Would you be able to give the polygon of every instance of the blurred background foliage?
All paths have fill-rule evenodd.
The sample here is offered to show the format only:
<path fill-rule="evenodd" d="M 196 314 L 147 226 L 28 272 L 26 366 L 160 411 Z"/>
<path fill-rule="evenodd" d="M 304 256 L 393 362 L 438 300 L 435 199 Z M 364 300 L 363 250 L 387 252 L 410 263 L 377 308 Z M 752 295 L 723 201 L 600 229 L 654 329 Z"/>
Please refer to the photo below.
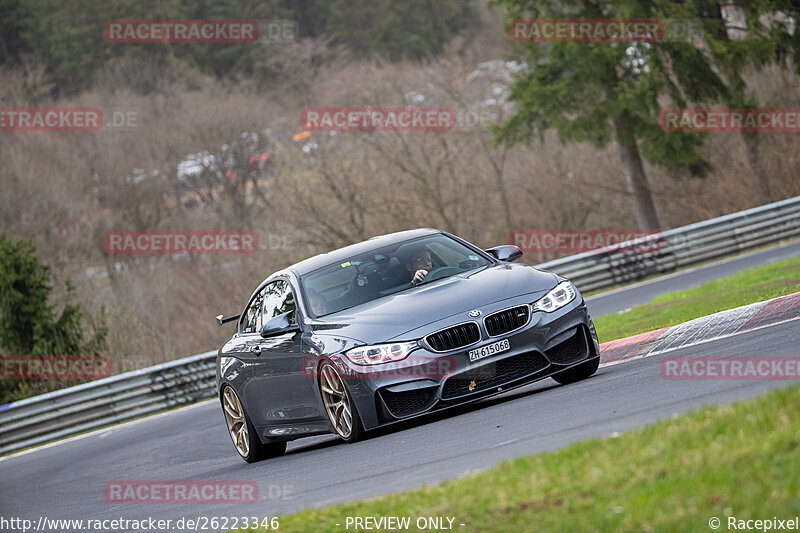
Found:
<path fill-rule="evenodd" d="M 275 72 L 259 70 L 259 59 L 269 50 L 248 44 L 172 44 L 108 45 L 99 30 L 105 21 L 119 19 L 241 19 L 265 21 L 291 20 L 297 23 L 300 38 L 324 38 L 342 45 L 359 57 L 379 57 L 392 61 L 407 59 L 419 60 L 439 54 L 455 35 L 476 25 L 479 14 L 472 3 L 456 0 L 163 0 L 156 2 L 142 2 L 138 0 L 0 0 L 0 64 L 15 66 L 31 61 L 45 67 L 53 92 L 67 95 L 91 88 L 101 70 L 122 62 L 145 62 L 153 68 L 173 68 L 179 63 L 223 79 L 238 76 L 257 78 L 271 76 Z M 151 86 L 144 85 L 139 88 L 143 93 L 152 90 Z"/>

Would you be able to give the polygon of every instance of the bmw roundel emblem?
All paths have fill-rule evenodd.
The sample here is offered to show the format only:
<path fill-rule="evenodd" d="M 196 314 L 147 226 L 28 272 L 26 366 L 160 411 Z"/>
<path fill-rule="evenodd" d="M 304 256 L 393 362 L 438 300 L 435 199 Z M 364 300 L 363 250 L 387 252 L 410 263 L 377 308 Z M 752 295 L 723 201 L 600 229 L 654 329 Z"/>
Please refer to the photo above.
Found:
<path fill-rule="evenodd" d="M 480 310 L 473 310 L 468 313 L 470 317 L 471 317 L 475 318 L 481 316 L 481 314 L 482 314 Z"/>

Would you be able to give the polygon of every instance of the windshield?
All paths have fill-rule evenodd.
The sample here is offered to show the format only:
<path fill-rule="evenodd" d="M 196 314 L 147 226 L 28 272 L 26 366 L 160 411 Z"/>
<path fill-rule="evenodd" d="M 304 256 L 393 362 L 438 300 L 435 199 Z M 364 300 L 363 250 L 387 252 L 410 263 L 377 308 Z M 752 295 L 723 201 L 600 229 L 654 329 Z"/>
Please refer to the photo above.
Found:
<path fill-rule="evenodd" d="M 491 263 L 476 251 L 445 235 L 436 235 L 415 239 L 373 250 L 324 267 L 302 277 L 303 289 L 308 309 L 313 317 L 324 316 L 426 283 L 485 267 Z M 411 284 L 416 273 L 420 281 Z"/>

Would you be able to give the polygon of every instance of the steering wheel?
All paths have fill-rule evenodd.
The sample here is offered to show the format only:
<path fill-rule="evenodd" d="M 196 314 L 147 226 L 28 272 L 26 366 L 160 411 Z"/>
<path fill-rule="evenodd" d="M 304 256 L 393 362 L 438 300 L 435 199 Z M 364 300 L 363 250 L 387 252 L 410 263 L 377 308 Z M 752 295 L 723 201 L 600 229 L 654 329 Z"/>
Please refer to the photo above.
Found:
<path fill-rule="evenodd" d="M 430 270 L 428 272 L 424 277 L 422 281 L 425 282 L 434 280 L 446 277 L 450 275 L 456 274 L 462 272 L 461 268 L 449 266 L 444 266 L 442 267 L 437 267 Z"/>

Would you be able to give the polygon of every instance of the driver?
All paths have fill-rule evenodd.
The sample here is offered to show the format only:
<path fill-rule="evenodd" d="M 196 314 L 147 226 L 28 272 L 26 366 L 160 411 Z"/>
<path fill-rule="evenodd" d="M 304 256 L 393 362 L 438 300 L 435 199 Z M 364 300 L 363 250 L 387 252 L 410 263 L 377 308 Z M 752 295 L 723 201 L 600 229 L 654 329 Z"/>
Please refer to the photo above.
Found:
<path fill-rule="evenodd" d="M 432 268 L 432 262 L 430 252 L 424 248 L 420 248 L 411 254 L 406 263 L 406 267 L 408 271 L 412 276 L 411 282 L 414 286 L 423 280 L 423 279 Z"/>
<path fill-rule="evenodd" d="M 319 293 L 313 289 L 309 288 L 307 292 L 309 296 L 311 309 L 316 316 L 320 316 L 327 313 L 327 300 Z"/>

